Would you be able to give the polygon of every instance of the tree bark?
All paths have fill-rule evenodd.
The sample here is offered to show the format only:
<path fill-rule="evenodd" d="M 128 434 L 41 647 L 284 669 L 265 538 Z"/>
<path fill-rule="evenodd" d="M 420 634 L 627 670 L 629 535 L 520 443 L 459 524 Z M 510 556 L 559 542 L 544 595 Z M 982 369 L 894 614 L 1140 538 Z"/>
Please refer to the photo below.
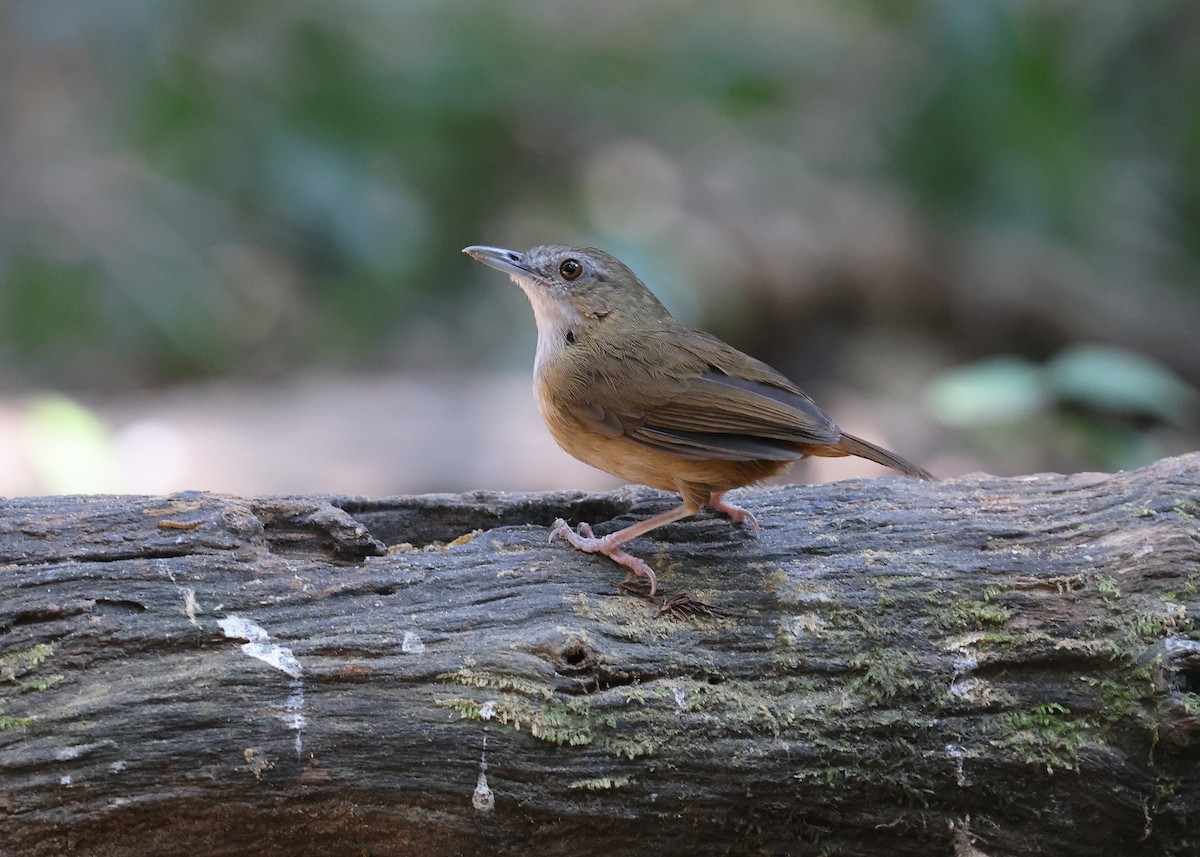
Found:
<path fill-rule="evenodd" d="M 894 478 L 744 491 L 740 499 L 765 525 L 760 538 L 708 513 L 634 541 L 668 593 L 688 593 L 717 609 L 682 620 L 619 588 L 620 568 L 546 538 L 555 516 L 614 526 L 667 508 L 675 498 L 641 488 L 603 494 L 441 495 L 372 500 L 334 497 L 240 499 L 192 492 L 168 497 L 46 497 L 0 501 L 0 854 L 485 854 L 1196 855 L 1200 850 L 1200 647 L 1194 625 L 1200 606 L 1200 454 L 1127 473 L 964 478 L 930 483 Z"/>

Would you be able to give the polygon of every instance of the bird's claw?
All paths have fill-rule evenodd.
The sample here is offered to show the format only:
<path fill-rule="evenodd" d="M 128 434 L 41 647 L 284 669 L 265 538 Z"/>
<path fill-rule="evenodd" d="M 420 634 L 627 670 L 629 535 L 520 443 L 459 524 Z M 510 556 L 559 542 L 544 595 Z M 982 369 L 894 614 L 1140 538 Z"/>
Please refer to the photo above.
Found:
<path fill-rule="evenodd" d="M 761 529 L 760 525 L 756 518 L 749 510 L 723 500 L 721 495 L 715 495 L 709 504 L 714 510 L 726 515 L 735 523 L 740 525 L 748 522 L 751 526 L 756 537 L 760 535 Z"/>
<path fill-rule="evenodd" d="M 588 523 L 580 522 L 577 533 L 564 519 L 557 519 L 553 524 L 550 538 L 561 537 L 577 549 L 589 553 L 602 553 L 637 576 L 646 578 L 650 585 L 649 595 L 653 596 L 657 590 L 657 582 L 655 573 L 644 560 L 629 554 L 620 548 L 620 543 L 608 536 L 596 537 Z"/>

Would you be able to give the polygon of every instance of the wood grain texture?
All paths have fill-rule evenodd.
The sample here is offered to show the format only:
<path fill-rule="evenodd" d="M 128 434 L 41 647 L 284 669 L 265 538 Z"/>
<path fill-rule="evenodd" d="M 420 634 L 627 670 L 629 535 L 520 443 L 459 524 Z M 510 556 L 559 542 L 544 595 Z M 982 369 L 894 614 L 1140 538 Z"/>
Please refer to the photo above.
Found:
<path fill-rule="evenodd" d="M 0 501 L 0 854 L 781 854 L 1190 855 L 1200 851 L 1200 496 L 1200 454 L 1129 473 L 966 478 L 930 483 L 894 478 L 738 492 L 765 527 L 759 540 L 713 515 L 671 525 L 633 543 L 672 593 L 686 591 L 730 614 L 684 622 L 656 616 L 654 605 L 616 590 L 622 572 L 612 563 L 547 541 L 547 524 L 560 515 L 612 529 L 674 505 L 674 497 L 639 488 L 603 494 L 466 494 L 395 498 L 51 497 Z"/>

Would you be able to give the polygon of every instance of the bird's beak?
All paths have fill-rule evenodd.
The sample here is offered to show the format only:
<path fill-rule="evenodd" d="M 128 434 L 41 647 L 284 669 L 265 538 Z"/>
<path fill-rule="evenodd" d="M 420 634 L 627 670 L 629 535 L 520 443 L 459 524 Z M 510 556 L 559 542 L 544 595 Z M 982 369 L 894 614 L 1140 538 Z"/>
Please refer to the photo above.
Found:
<path fill-rule="evenodd" d="M 525 265 L 525 257 L 523 253 L 502 248 L 477 245 L 465 247 L 463 252 L 478 262 L 509 274 L 528 278 L 533 272 Z"/>

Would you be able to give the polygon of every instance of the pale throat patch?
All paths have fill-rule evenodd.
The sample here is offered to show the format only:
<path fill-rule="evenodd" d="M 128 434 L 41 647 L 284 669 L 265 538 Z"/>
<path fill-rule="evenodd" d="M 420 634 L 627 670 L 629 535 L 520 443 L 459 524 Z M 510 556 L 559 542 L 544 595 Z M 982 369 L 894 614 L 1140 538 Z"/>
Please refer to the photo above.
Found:
<path fill-rule="evenodd" d="M 534 312 L 538 333 L 538 339 L 535 360 L 535 370 L 544 365 L 545 361 L 552 359 L 566 348 L 565 336 L 568 330 L 577 329 L 582 317 L 565 298 L 560 300 L 548 291 L 545 286 L 515 274 L 510 274 L 510 278 L 527 294 Z"/>

